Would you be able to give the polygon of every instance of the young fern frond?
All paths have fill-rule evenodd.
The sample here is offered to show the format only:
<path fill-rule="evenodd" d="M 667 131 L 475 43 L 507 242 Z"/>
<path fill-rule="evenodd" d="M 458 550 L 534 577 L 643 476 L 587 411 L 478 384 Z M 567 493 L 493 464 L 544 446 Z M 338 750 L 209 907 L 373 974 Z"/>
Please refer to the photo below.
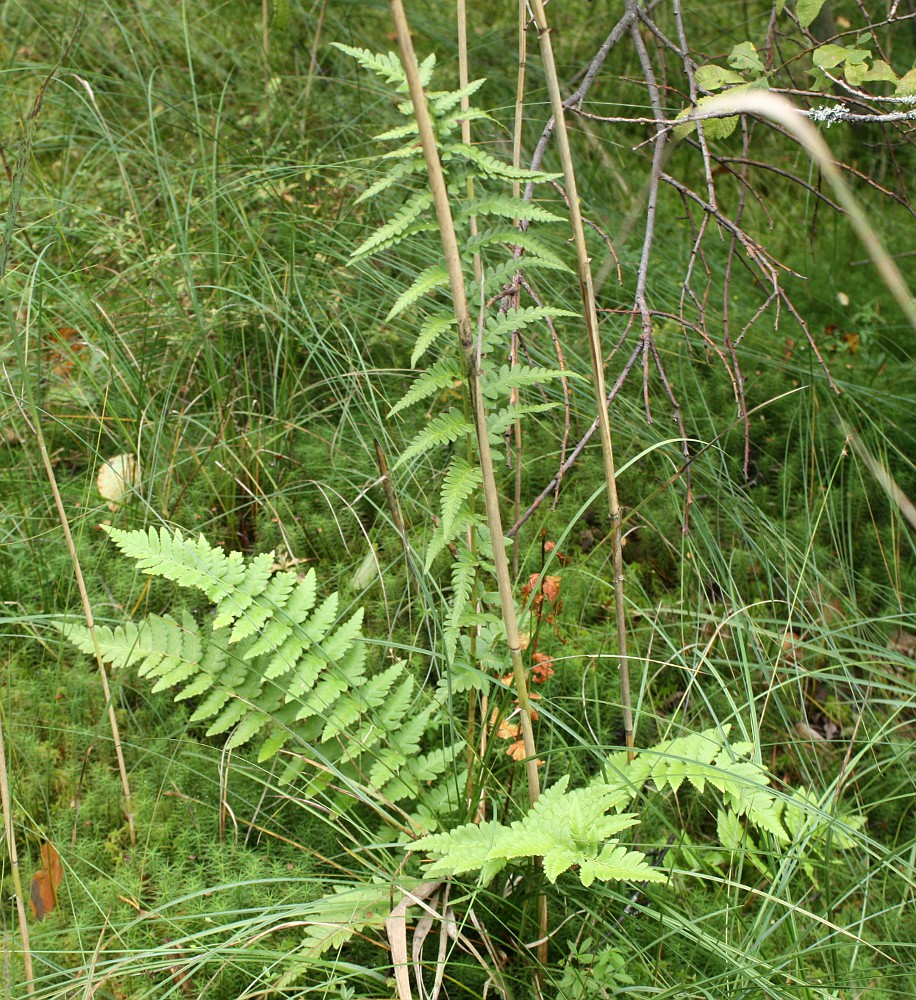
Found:
<path fill-rule="evenodd" d="M 431 291 L 444 287 L 448 282 L 448 275 L 444 264 L 434 264 L 422 271 L 406 290 L 396 301 L 386 317 L 386 322 L 390 321 Z"/>
<path fill-rule="evenodd" d="M 418 376 L 405 394 L 392 408 L 388 417 L 392 417 L 403 410 L 446 389 L 453 387 L 460 379 L 460 373 L 457 361 L 450 358 L 445 358 L 434 365 Z"/>
<path fill-rule="evenodd" d="M 472 431 L 473 427 L 465 418 L 462 412 L 453 408 L 436 418 L 419 433 L 405 451 L 396 460 L 394 467 L 399 468 L 419 455 L 430 452 L 434 447 L 452 443 Z"/>
<path fill-rule="evenodd" d="M 406 83 L 402 66 L 399 57 L 393 52 L 382 54 L 365 49 L 334 42 L 334 47 L 354 58 L 362 67 L 374 73 L 387 83 L 395 85 L 398 92 L 406 92 Z M 429 85 L 436 62 L 435 54 L 431 53 L 419 66 L 420 77 L 425 88 Z"/>
<path fill-rule="evenodd" d="M 523 219 L 541 222 L 561 222 L 562 218 L 544 207 L 532 202 L 501 194 L 488 194 L 467 202 L 455 215 L 456 222 L 460 223 L 474 216 L 493 216 L 510 220 Z"/>
<path fill-rule="evenodd" d="M 463 458 L 456 456 L 452 461 L 444 478 L 441 493 L 441 526 L 443 535 L 448 541 L 454 537 L 454 530 L 459 514 L 468 498 L 480 487 L 482 480 L 481 470 L 476 466 L 472 466 Z"/>
<path fill-rule="evenodd" d="M 668 788 L 676 792 L 686 782 L 703 794 L 714 788 L 722 798 L 717 827 L 722 845 L 732 850 L 747 847 L 756 866 L 771 875 L 762 858 L 766 856 L 748 833 L 748 826 L 770 833 L 780 846 L 803 834 L 822 844 L 832 836 L 836 847 L 847 848 L 856 845 L 850 834 L 864 825 L 864 817 L 844 813 L 838 817 L 824 815 L 804 790 L 781 796 L 769 789 L 769 776 L 761 765 L 747 758 L 753 748 L 745 743 L 727 744 L 728 725 L 663 742 L 639 753 L 629 762 L 626 752 L 615 753 L 607 761 L 605 776 L 580 789 L 568 791 L 568 775 L 544 792 L 525 818 L 507 825 L 494 822 L 466 826 L 420 839 L 413 847 L 431 854 L 435 860 L 426 871 L 427 878 L 478 872 L 485 884 L 512 859 L 543 857 L 545 873 L 552 882 L 562 873 L 577 865 L 580 880 L 587 886 L 594 880 L 623 879 L 664 882 L 665 875 L 647 864 L 644 854 L 625 849 L 612 836 L 638 822 L 636 816 L 625 811 L 649 784 L 659 793 Z"/>
<path fill-rule="evenodd" d="M 666 881 L 666 876 L 651 866 L 641 852 L 629 850 L 612 837 L 637 823 L 639 818 L 631 814 L 609 814 L 615 790 L 595 784 L 569 793 L 566 776 L 542 794 L 524 819 L 505 825 L 495 822 L 466 825 L 444 834 L 434 834 L 417 841 L 413 847 L 440 856 L 426 872 L 427 877 L 453 876 L 479 871 L 481 882 L 488 883 L 510 860 L 542 856 L 545 874 L 552 883 L 564 872 L 577 865 L 582 885 L 589 886 L 595 880 Z"/>

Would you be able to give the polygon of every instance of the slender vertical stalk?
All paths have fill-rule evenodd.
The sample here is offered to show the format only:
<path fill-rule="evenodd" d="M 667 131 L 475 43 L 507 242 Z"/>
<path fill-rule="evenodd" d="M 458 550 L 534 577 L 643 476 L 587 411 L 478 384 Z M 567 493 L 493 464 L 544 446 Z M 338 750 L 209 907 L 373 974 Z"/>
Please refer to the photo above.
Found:
<path fill-rule="evenodd" d="M 591 272 L 577 190 L 576 179 L 565 121 L 565 112 L 553 54 L 550 33 L 542 0 L 530 0 L 530 7 L 534 16 L 555 124 L 555 130 L 564 177 L 576 252 L 578 276 L 592 358 L 594 384 L 611 526 L 616 624 L 624 730 L 630 760 L 634 743 L 634 732 L 627 646 L 627 627 L 624 601 L 621 521 L 622 515 L 617 492 L 616 475 L 605 385 L 604 365 Z"/>
<path fill-rule="evenodd" d="M 438 226 L 449 277 L 449 283 L 458 327 L 459 349 L 478 445 L 478 454 L 482 472 L 487 520 L 492 540 L 494 565 L 518 701 L 523 740 L 527 758 L 526 772 L 530 802 L 535 802 L 539 795 L 539 779 L 531 719 L 531 711 L 500 513 L 493 463 L 487 432 L 485 411 L 479 385 L 479 374 L 473 332 L 459 250 L 444 176 L 440 162 L 431 118 L 422 86 L 402 0 L 389 0 L 389 7 L 396 32 L 402 62 L 416 119 L 438 222 Z"/>
<path fill-rule="evenodd" d="M 35 995 L 34 978 L 30 946 L 29 933 L 24 903 L 24 897 L 13 823 L 12 804 L 5 751 L 2 712 L 0 712 L 0 806 L 2 810 L 4 830 L 11 870 L 11 874 L 23 952 L 23 962 L 28 995 Z"/>
<path fill-rule="evenodd" d="M 527 58 L 527 6 L 525 0 L 519 0 L 518 9 L 518 63 L 515 112 L 513 127 L 513 166 L 517 169 L 521 169 L 521 154 Z M 522 456 L 523 440 L 521 418 L 515 420 L 514 433 L 515 456 L 513 510 L 513 522 L 518 523 L 521 513 L 522 475 Z M 520 542 L 517 537 L 513 546 L 513 575 L 518 576 Z M 512 336 L 511 365 L 517 364 L 520 341 L 517 333 Z M 516 180 L 513 183 L 513 198 L 518 199 L 521 194 L 520 181 Z M 509 403 L 516 402 L 519 394 L 516 388 Z M 518 291 L 515 291 L 515 299 L 518 306 Z"/>
<path fill-rule="evenodd" d="M 474 744 L 476 736 L 477 714 L 477 692 L 472 688 L 468 693 L 467 754 L 468 776 L 466 794 L 469 809 L 476 813 L 473 800 L 477 793 L 474 788 Z M 459 86 L 463 91 L 469 83 L 466 0 L 457 0 L 456 13 L 458 42 Z M 475 252 L 473 256 L 473 271 L 480 290 L 483 295 L 483 268 L 480 254 Z M 477 629 L 472 627 L 469 636 L 471 666 L 477 665 Z M 467 528 L 469 550 L 475 558 L 477 554 L 476 526 L 472 525 Z M 461 124 L 462 142 L 471 145 L 471 125 L 469 119 L 462 119 Z M 475 192 L 473 175 L 469 174 L 467 181 L 467 195 L 469 202 L 473 200 Z M 468 435 L 467 446 L 467 459 L 469 466 L 474 463 L 473 443 Z M 477 218 L 474 214 L 469 221 L 470 232 L 473 237 L 478 231 Z M 462 95 L 460 107 L 466 111 L 470 105 L 469 96 Z M 475 585 L 472 592 L 476 600 L 477 586 L 477 574 L 475 574 Z M 471 496 L 470 504 L 473 509 L 474 500 Z"/>

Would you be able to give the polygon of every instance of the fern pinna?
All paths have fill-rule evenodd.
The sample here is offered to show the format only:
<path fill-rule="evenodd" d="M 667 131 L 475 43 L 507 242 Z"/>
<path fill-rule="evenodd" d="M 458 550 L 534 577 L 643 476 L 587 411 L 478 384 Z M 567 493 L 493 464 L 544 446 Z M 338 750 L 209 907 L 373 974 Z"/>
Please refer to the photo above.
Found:
<path fill-rule="evenodd" d="M 291 744 L 283 780 L 289 781 L 304 767 L 303 747 L 322 762 L 325 773 L 366 785 L 390 803 L 414 797 L 445 770 L 455 753 L 450 746 L 423 753 L 423 739 L 440 706 L 434 696 L 418 709 L 414 678 L 400 661 L 367 677 L 366 668 L 367 646 L 361 634 L 362 608 L 338 622 L 339 598 L 335 591 L 319 602 L 314 568 L 301 579 L 289 571 L 275 569 L 269 552 L 246 560 L 238 551 L 228 555 L 201 538 L 184 537 L 165 528 L 131 531 L 103 526 L 123 554 L 135 560 L 142 571 L 203 592 L 214 605 L 213 621 L 202 627 L 186 610 L 179 620 L 154 613 L 137 623 L 95 627 L 103 659 L 114 668 L 136 667 L 140 676 L 154 680 L 154 691 L 177 689 L 176 700 L 199 700 L 191 721 L 209 722 L 208 737 L 231 731 L 226 747 L 239 748 L 262 734 L 258 759 L 265 762 Z M 92 634 L 84 625 L 67 623 L 56 625 L 82 652 L 94 652 Z M 312 776 L 312 787 L 322 784 L 322 776 Z"/>
<path fill-rule="evenodd" d="M 542 412 L 558 405 L 544 393 L 546 384 L 571 377 L 568 371 L 531 362 L 523 365 L 517 345 L 536 327 L 574 313 L 546 307 L 536 298 L 531 306 L 519 303 L 522 287 L 532 290 L 533 275 L 542 270 L 569 270 L 545 240 L 531 229 L 531 223 L 548 224 L 563 221 L 546 207 L 503 190 L 514 182 L 541 183 L 560 176 L 516 168 L 460 137 L 461 121 L 491 120 L 481 109 L 461 107 L 484 83 L 480 79 L 459 90 L 429 90 L 436 60 L 431 55 L 419 67 L 450 197 L 469 302 L 480 304 L 475 364 L 486 409 L 490 444 L 501 445 L 513 424 L 524 415 Z M 384 224 L 363 242 L 352 255 L 352 263 L 429 239 L 429 262 L 417 272 L 387 313 L 388 323 L 412 310 L 417 314 L 411 364 L 416 366 L 429 354 L 434 358 L 390 411 L 393 416 L 414 405 L 436 399 L 462 383 L 467 360 L 458 350 L 439 351 L 443 345 L 456 344 L 456 318 L 452 302 L 443 293 L 450 283 L 429 191 L 424 187 L 426 167 L 412 105 L 407 100 L 396 107 L 406 121 L 375 138 L 400 143 L 382 158 L 388 170 L 359 197 L 359 202 L 396 188 L 408 193 Z M 435 457 L 435 466 L 442 469 L 438 524 L 426 549 L 425 567 L 428 572 L 446 547 L 452 547 L 450 608 L 443 617 L 445 656 L 452 662 L 463 627 L 500 621 L 486 610 L 480 579 L 489 573 L 491 552 L 484 516 L 475 503 L 482 479 L 473 442 L 475 432 L 465 385 L 464 399 L 432 416 L 399 456 L 395 470 Z M 398 57 L 340 45 L 336 46 L 404 94 L 408 88 Z M 525 389 L 539 393 L 534 402 L 522 402 Z"/>

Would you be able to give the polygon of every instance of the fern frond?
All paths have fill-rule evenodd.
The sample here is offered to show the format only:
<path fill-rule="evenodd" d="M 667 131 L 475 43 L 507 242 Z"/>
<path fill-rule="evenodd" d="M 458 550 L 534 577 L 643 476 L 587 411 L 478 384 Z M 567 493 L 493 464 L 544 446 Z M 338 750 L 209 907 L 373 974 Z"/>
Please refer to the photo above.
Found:
<path fill-rule="evenodd" d="M 502 408 L 498 412 L 489 414 L 487 422 L 487 428 L 491 443 L 497 446 L 502 438 L 521 416 L 547 412 L 560 406 L 560 401 L 534 404 L 515 404 Z"/>
<path fill-rule="evenodd" d="M 350 46 L 335 42 L 333 46 L 354 58 L 362 67 L 374 73 L 387 83 L 397 85 L 398 92 L 406 92 L 407 88 L 406 80 L 399 56 L 391 51 L 385 54 L 375 53 L 367 49 Z M 424 88 L 428 86 L 434 70 L 436 59 L 435 54 L 431 53 L 418 65 L 421 84 Z"/>
<path fill-rule="evenodd" d="M 518 246 L 538 257 L 541 265 L 571 273 L 571 269 L 541 240 L 529 231 L 523 231 L 511 226 L 501 226 L 481 231 L 466 241 L 462 248 L 462 259 L 471 260 L 475 253 L 479 253 L 492 246 L 499 246 L 509 248 Z"/>
<path fill-rule="evenodd" d="M 384 53 L 377 53 L 367 49 L 350 46 L 339 42 L 333 42 L 333 46 L 351 57 L 358 62 L 360 66 L 374 73 L 387 83 L 406 87 L 404 72 L 398 55 L 391 51 Z"/>
<path fill-rule="evenodd" d="M 543 857 L 545 874 L 551 882 L 574 866 L 579 866 L 579 878 L 586 887 L 596 880 L 666 881 L 666 876 L 649 865 L 642 853 L 630 850 L 607 838 L 637 823 L 637 818 L 631 814 L 607 815 L 617 793 L 616 789 L 595 785 L 569 792 L 567 776 L 544 792 L 526 816 L 508 826 L 496 823 L 464 826 L 450 832 L 422 838 L 413 846 L 439 857 L 427 872 L 428 878 L 479 871 L 484 882 L 510 861 L 520 858 Z"/>
<path fill-rule="evenodd" d="M 411 175 L 424 172 L 426 169 L 425 162 L 419 154 L 415 160 L 405 159 L 395 163 L 387 169 L 385 175 L 371 185 L 356 198 L 353 204 L 360 204 L 393 186 Z"/>
<path fill-rule="evenodd" d="M 575 318 L 578 314 L 569 310 L 557 309 L 539 306 L 511 309 L 487 318 L 485 325 L 484 336 L 489 343 L 497 343 L 513 332 L 524 329 L 547 318 L 568 317 Z"/>
<path fill-rule="evenodd" d="M 195 540 L 187 540 L 163 527 L 131 532 L 102 524 L 103 529 L 115 543 L 123 554 L 135 560 L 140 570 L 150 575 L 157 575 L 179 583 L 183 586 L 199 589 L 212 601 L 219 602 L 228 595 L 243 581 L 246 571 L 241 553 L 233 553 L 228 556 L 220 549 L 211 547 L 202 536 Z"/>
<path fill-rule="evenodd" d="M 411 358 L 411 366 L 415 367 L 422 356 L 437 339 L 457 324 L 453 311 L 438 311 L 425 319 L 421 324 Z"/>
<path fill-rule="evenodd" d="M 435 118 L 440 118 L 454 108 L 459 106 L 463 98 L 473 96 L 486 82 L 484 78 L 479 78 L 469 83 L 463 88 L 457 90 L 441 92 L 428 92 L 427 97 L 430 104 L 430 109 Z M 412 105 L 407 112 L 413 115 Z"/>
<path fill-rule="evenodd" d="M 456 143 L 443 152 L 443 161 L 459 158 L 469 161 L 475 165 L 482 174 L 495 179 L 543 182 L 561 179 L 563 174 L 534 171 L 516 167 L 483 150 L 479 147 Z"/>
<path fill-rule="evenodd" d="M 418 129 L 415 122 L 409 122 L 403 125 L 398 126 L 373 136 L 373 140 L 378 142 L 409 138 L 418 134 Z"/>
<path fill-rule="evenodd" d="M 481 391 L 486 398 L 493 400 L 510 395 L 513 390 L 546 383 L 561 378 L 582 379 L 576 372 L 521 365 L 511 366 L 505 365 L 498 369 L 489 369 L 481 379 Z"/>
<path fill-rule="evenodd" d="M 443 631 L 447 655 L 449 662 L 453 660 L 463 619 L 472 591 L 474 581 L 479 568 L 478 558 L 466 548 L 461 548 L 451 568 L 452 593 Z"/>
<path fill-rule="evenodd" d="M 472 466 L 463 458 L 456 456 L 452 461 L 444 478 L 441 493 L 441 525 L 443 536 L 450 540 L 456 520 L 467 499 L 482 483 L 482 472 L 479 466 Z"/>
<path fill-rule="evenodd" d="M 536 203 L 507 195 L 489 194 L 477 199 L 469 201 L 456 216 L 456 221 L 463 221 L 474 216 L 494 216 L 512 220 L 521 219 L 544 222 L 562 222 L 563 218 Z"/>
<path fill-rule="evenodd" d="M 415 192 L 384 225 L 358 247 L 351 255 L 350 262 L 354 262 L 384 247 L 389 246 L 405 237 L 412 225 L 432 204 L 432 195 L 428 191 Z"/>
<path fill-rule="evenodd" d="M 386 317 L 386 321 L 390 321 L 429 292 L 448 283 L 448 273 L 444 264 L 435 264 L 423 270 L 405 291 L 399 296 Z"/>
<path fill-rule="evenodd" d="M 465 507 L 456 515 L 451 532 L 446 536 L 441 524 L 435 529 L 430 539 L 424 561 L 424 571 L 428 573 L 434 561 L 452 540 L 472 526 L 478 529 L 482 527 L 483 521 L 482 515 L 472 513 Z"/>
<path fill-rule="evenodd" d="M 427 452 L 437 446 L 452 443 L 460 437 L 473 431 L 473 427 L 456 408 L 452 408 L 431 421 L 423 430 L 418 433 L 406 450 L 400 455 L 395 463 L 395 469 L 402 466 L 417 456 Z"/>
<path fill-rule="evenodd" d="M 435 123 L 438 134 L 442 140 L 452 132 L 464 121 L 482 121 L 496 122 L 492 115 L 479 108 L 473 106 L 463 110 L 459 108 L 443 116 Z"/>
<path fill-rule="evenodd" d="M 390 418 L 404 409 L 445 389 L 455 387 L 456 383 L 460 384 L 460 375 L 457 362 L 449 358 L 445 358 L 434 365 L 415 379 L 410 388 L 388 413 Z"/>

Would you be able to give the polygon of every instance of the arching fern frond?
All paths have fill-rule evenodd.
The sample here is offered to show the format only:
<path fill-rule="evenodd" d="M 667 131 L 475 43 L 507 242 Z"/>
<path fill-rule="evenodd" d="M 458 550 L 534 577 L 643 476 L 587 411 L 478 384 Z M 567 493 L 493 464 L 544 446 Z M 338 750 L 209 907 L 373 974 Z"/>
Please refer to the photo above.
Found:
<path fill-rule="evenodd" d="M 508 195 L 490 194 L 467 202 L 456 216 L 456 221 L 463 221 L 473 216 L 495 216 L 510 220 L 525 219 L 529 221 L 552 222 L 561 222 L 562 218 L 544 207 L 533 202 L 514 198 Z"/>
<path fill-rule="evenodd" d="M 453 311 L 439 310 L 428 317 L 421 323 L 411 357 L 411 366 L 415 366 L 419 360 L 436 341 L 447 332 L 451 331 L 456 324 L 456 320 Z"/>
<path fill-rule="evenodd" d="M 422 373 L 415 379 L 410 388 L 388 413 L 392 417 L 406 408 L 454 385 L 460 378 L 457 361 L 450 358 L 445 358 Z"/>
<path fill-rule="evenodd" d="M 387 246 L 400 241 L 419 218 L 432 205 L 432 194 L 422 191 L 414 194 L 402 205 L 398 212 L 359 246 L 351 255 L 351 261 L 356 261 Z"/>
<path fill-rule="evenodd" d="M 441 493 L 441 526 L 444 537 L 449 540 L 454 537 L 453 532 L 457 518 L 466 501 L 482 484 L 482 472 L 478 465 L 471 466 L 464 458 L 456 456 L 452 461 L 444 478 Z"/>
<path fill-rule="evenodd" d="M 474 428 L 465 418 L 462 412 L 453 408 L 434 419 L 422 430 L 418 433 L 406 450 L 399 456 L 395 464 L 395 468 L 402 466 L 417 456 L 426 452 L 439 445 L 452 443 L 459 438 L 471 432 Z"/>
<path fill-rule="evenodd" d="M 421 271 L 408 288 L 399 296 L 386 317 L 386 321 L 390 321 L 429 292 L 448 283 L 448 274 L 444 263 L 437 263 Z"/>

